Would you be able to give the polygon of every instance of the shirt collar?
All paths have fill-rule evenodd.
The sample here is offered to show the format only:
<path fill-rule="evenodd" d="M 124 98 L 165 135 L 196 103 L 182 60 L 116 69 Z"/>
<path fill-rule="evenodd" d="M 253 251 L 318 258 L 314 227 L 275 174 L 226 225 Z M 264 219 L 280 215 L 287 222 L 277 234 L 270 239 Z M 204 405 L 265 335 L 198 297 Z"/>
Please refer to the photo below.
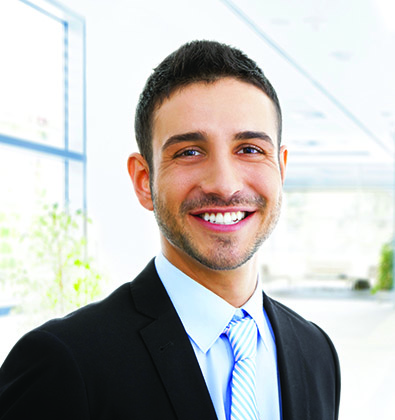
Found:
<path fill-rule="evenodd" d="M 247 303 L 241 308 L 235 308 L 223 299 L 191 278 L 171 264 L 164 256 L 163 254 L 159 254 L 155 260 L 156 269 L 161 280 L 181 320 L 188 335 L 200 349 L 204 354 L 208 351 L 225 329 L 234 316 L 241 313 L 243 308 L 255 320 L 261 337 L 266 347 L 268 342 L 267 331 L 264 327 L 263 302 L 263 293 L 258 286 L 254 293 Z"/>
<path fill-rule="evenodd" d="M 268 345 L 270 338 L 269 334 L 270 332 L 267 326 L 266 320 L 264 315 L 263 302 L 264 297 L 263 293 L 259 279 L 258 278 L 257 286 L 253 294 L 249 300 L 245 303 L 241 309 L 244 309 L 254 320 L 256 324 L 261 338 L 266 349 L 268 350 Z"/>

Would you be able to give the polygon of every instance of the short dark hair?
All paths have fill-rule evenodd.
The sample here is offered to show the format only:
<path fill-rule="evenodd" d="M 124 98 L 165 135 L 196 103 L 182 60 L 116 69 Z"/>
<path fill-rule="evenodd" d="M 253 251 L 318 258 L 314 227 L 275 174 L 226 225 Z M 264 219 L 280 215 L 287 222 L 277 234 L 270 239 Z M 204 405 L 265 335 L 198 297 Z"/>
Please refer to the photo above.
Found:
<path fill-rule="evenodd" d="M 152 123 L 155 110 L 176 90 L 193 83 L 202 82 L 210 83 L 226 77 L 231 77 L 254 85 L 262 90 L 272 101 L 276 109 L 278 130 L 278 147 L 280 149 L 282 125 L 281 109 L 276 92 L 262 71 L 255 62 L 238 49 L 213 41 L 200 40 L 185 44 L 165 58 L 154 70 L 148 79 L 139 99 L 135 117 L 135 130 L 136 140 L 140 151 L 152 171 Z"/>

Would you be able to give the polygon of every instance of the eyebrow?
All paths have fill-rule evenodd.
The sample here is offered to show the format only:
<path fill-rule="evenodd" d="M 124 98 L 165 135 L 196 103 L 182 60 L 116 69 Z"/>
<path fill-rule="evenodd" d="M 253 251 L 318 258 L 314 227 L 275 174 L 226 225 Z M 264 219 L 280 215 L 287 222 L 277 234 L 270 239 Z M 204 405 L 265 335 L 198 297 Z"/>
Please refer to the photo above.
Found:
<path fill-rule="evenodd" d="M 200 131 L 192 132 L 178 134 L 169 137 L 164 143 L 162 147 L 162 151 L 166 150 L 166 149 L 175 144 L 191 141 L 207 141 L 207 133 Z M 237 133 L 234 137 L 235 141 L 255 139 L 260 139 L 265 141 L 269 143 L 274 146 L 274 144 L 270 136 L 264 132 L 260 131 L 254 131 L 248 130 Z"/>
<path fill-rule="evenodd" d="M 191 141 L 204 141 L 208 140 L 206 134 L 200 131 L 195 131 L 197 132 L 191 132 L 179 134 L 176 134 L 168 138 L 164 143 L 162 147 L 162 151 L 166 150 L 169 147 L 175 144 Z"/>
<path fill-rule="evenodd" d="M 260 131 L 242 131 L 244 132 L 237 133 L 235 136 L 235 140 L 240 140 L 259 139 L 263 140 L 274 146 L 274 144 L 270 136 L 264 132 Z"/>

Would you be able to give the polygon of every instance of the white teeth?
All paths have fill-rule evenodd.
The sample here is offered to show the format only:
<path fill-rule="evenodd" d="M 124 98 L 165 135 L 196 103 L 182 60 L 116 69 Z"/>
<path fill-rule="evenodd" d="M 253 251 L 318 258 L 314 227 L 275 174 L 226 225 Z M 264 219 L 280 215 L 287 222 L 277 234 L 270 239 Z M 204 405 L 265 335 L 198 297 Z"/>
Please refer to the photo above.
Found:
<path fill-rule="evenodd" d="M 215 223 L 222 224 L 224 224 L 224 217 L 222 213 L 218 213 L 217 212 L 216 217 Z"/>
<path fill-rule="evenodd" d="M 200 216 L 205 220 L 211 223 L 218 224 L 229 225 L 237 223 L 243 219 L 245 218 L 246 213 L 241 211 L 237 211 L 239 212 L 214 213 L 210 213 L 206 212 Z"/>
<path fill-rule="evenodd" d="M 232 221 L 231 213 L 225 213 L 223 219 L 224 224 L 230 224 Z M 218 221 L 218 218 L 217 219 Z"/>

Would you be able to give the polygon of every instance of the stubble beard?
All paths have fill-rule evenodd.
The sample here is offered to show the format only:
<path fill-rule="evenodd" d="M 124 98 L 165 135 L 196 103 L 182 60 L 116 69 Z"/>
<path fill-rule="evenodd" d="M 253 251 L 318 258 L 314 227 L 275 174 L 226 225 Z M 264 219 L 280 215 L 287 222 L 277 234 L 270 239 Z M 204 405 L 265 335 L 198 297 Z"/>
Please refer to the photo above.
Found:
<path fill-rule="evenodd" d="M 272 209 L 268 209 L 266 200 L 261 196 L 250 199 L 235 197 L 226 203 L 221 199 L 213 195 L 202 197 L 197 200 L 185 200 L 182 204 L 177 214 L 172 214 L 169 210 L 164 201 L 152 190 L 153 203 L 154 207 L 154 214 L 160 230 L 164 237 L 175 247 L 181 250 L 207 268 L 214 270 L 233 270 L 243 265 L 253 257 L 263 243 L 269 237 L 277 223 L 281 212 L 282 195 L 281 191 L 277 201 Z M 223 206 L 242 205 L 249 205 L 253 204 L 261 214 L 265 214 L 265 220 L 261 230 L 257 232 L 250 244 L 245 251 L 240 250 L 236 239 L 222 235 L 217 235 L 213 234 L 211 238 L 207 238 L 208 243 L 211 239 L 214 243 L 203 250 L 199 250 L 192 235 L 180 224 L 185 218 L 188 213 L 195 208 Z"/>

